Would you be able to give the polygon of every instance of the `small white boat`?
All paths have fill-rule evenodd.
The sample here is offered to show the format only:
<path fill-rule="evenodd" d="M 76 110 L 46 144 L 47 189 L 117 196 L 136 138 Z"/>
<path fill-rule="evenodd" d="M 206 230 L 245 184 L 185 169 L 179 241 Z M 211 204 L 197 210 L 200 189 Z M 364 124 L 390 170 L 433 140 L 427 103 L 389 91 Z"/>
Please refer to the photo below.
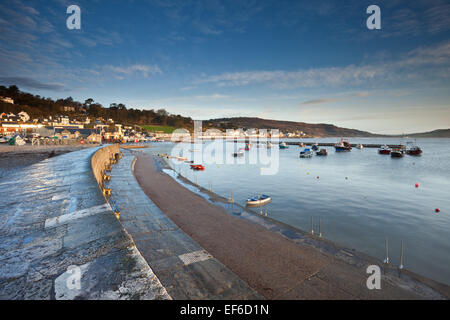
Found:
<path fill-rule="evenodd" d="M 237 152 L 232 153 L 232 156 L 235 157 L 240 157 L 244 156 L 244 152 L 241 150 L 240 150 Z"/>
<path fill-rule="evenodd" d="M 261 206 L 266 204 L 270 202 L 271 201 L 271 197 L 267 195 L 260 195 L 262 196 L 257 196 L 247 199 L 247 206 Z"/>
<path fill-rule="evenodd" d="M 355 146 L 357 147 L 355 148 L 359 149 L 363 149 L 365 147 L 361 144 L 359 144 Z"/>

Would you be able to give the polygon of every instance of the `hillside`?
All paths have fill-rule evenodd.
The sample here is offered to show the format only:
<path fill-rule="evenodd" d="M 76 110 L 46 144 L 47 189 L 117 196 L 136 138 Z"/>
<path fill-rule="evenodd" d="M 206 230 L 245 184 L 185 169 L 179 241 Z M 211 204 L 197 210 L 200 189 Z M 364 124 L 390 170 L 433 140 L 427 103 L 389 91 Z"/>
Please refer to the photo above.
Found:
<path fill-rule="evenodd" d="M 450 138 L 450 129 L 439 129 L 428 132 L 420 133 L 409 134 L 407 135 L 408 137 L 419 138 Z"/>
<path fill-rule="evenodd" d="M 247 129 L 251 128 L 264 129 L 278 129 L 284 132 L 289 132 L 302 131 L 308 135 L 311 135 L 317 137 L 367 137 L 378 136 L 369 132 L 352 129 L 338 127 L 330 124 L 312 124 L 301 122 L 271 120 L 249 117 L 238 117 L 234 118 L 227 118 L 213 119 L 206 121 L 210 126 L 214 126 L 220 128 L 240 128 Z"/>
<path fill-rule="evenodd" d="M 107 119 L 112 119 L 117 123 L 128 125 L 152 125 L 191 128 L 193 123 L 191 118 L 169 113 L 164 109 L 157 110 L 140 108 L 127 108 L 123 103 L 111 103 L 107 108 L 96 102 L 90 97 L 83 102 L 75 101 L 70 97 L 63 99 L 54 100 L 29 93 L 21 91 L 17 86 L 13 85 L 8 87 L 0 86 L 0 97 L 8 97 L 14 99 L 14 104 L 12 104 L 0 101 L 0 112 L 17 114 L 21 111 L 27 112 L 32 119 L 45 118 L 51 116 L 63 115 L 75 119 L 82 119 L 88 117 L 92 119 L 100 118 Z"/>

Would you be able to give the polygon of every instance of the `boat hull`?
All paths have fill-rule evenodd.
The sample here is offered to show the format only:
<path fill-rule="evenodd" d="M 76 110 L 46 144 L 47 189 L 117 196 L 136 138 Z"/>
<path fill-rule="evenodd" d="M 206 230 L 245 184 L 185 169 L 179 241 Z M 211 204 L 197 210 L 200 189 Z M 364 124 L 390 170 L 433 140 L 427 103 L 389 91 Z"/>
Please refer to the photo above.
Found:
<path fill-rule="evenodd" d="M 247 201 L 246 205 L 250 207 L 258 207 L 266 204 L 270 202 L 271 200 L 270 196 L 269 198 L 263 199 L 261 200 Z"/>
<path fill-rule="evenodd" d="M 408 155 L 419 156 L 422 154 L 422 150 L 407 150 L 407 152 L 406 152 Z"/>
<path fill-rule="evenodd" d="M 351 147 L 349 148 L 350 147 L 345 147 L 335 146 L 335 151 L 338 152 L 346 152 L 351 151 Z"/>
<path fill-rule="evenodd" d="M 403 153 L 399 152 L 391 152 L 391 157 L 394 158 L 401 158 L 405 155 Z"/>

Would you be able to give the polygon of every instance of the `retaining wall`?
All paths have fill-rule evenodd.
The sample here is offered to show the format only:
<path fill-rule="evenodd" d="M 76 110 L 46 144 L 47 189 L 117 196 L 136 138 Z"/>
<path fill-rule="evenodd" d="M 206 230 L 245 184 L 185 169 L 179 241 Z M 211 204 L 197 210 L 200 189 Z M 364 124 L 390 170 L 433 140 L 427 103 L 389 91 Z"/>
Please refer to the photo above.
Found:
<path fill-rule="evenodd" d="M 91 161 L 91 166 L 95 177 L 98 183 L 101 188 L 103 187 L 103 172 L 106 165 L 110 163 L 110 159 L 112 158 L 114 154 L 119 153 L 119 144 L 115 144 L 100 149 L 92 156 Z"/>

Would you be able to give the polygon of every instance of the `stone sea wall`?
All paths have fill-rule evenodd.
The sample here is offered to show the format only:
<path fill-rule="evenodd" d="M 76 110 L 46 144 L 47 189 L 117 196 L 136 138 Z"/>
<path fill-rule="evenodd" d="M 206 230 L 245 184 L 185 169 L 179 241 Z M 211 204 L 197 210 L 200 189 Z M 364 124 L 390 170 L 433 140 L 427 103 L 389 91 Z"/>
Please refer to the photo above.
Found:
<path fill-rule="evenodd" d="M 106 166 L 110 164 L 111 160 L 115 155 L 120 153 L 118 144 L 114 144 L 100 149 L 92 156 L 91 160 L 91 164 L 92 170 L 97 181 L 102 190 L 104 185 L 103 182 L 104 174 Z"/>

